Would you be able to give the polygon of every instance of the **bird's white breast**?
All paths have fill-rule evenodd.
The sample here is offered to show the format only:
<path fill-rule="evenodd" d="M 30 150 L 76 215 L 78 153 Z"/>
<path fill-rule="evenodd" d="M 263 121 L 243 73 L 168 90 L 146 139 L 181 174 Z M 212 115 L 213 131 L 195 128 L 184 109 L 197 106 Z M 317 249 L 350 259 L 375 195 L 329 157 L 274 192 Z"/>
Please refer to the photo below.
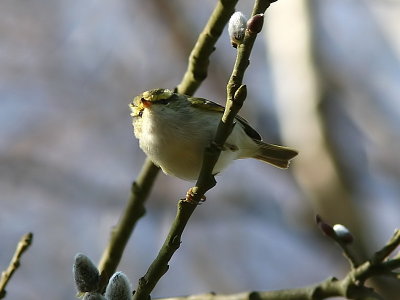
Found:
<path fill-rule="evenodd" d="M 214 137 L 218 123 L 220 119 L 220 115 L 216 113 L 211 115 L 206 115 L 196 110 L 193 114 L 189 113 L 183 118 L 177 121 L 176 116 L 169 115 L 158 111 L 145 109 L 139 125 L 134 123 L 136 136 L 140 141 L 140 147 L 154 163 L 160 166 L 164 172 L 186 180 L 194 180 L 198 177 L 202 163 L 204 150 L 211 142 Z M 233 160 L 242 157 L 243 148 L 248 148 L 243 143 L 246 139 L 248 144 L 252 144 L 251 140 L 238 123 L 233 130 L 227 141 L 228 145 L 234 145 L 237 149 L 227 149 L 223 151 L 214 169 L 214 173 L 218 173 L 224 168 Z"/>

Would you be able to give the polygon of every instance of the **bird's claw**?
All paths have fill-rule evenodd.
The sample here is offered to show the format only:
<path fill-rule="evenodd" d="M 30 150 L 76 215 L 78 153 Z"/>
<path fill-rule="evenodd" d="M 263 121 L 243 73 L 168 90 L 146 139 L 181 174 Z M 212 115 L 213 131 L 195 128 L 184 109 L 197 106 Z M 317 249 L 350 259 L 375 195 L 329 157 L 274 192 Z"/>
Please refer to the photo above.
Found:
<path fill-rule="evenodd" d="M 195 200 L 197 193 L 193 191 L 193 187 L 187 191 L 186 196 L 182 201 L 187 202 L 194 205 L 200 205 L 201 203 L 206 201 L 206 196 L 204 195 L 201 196 L 200 200 Z"/>

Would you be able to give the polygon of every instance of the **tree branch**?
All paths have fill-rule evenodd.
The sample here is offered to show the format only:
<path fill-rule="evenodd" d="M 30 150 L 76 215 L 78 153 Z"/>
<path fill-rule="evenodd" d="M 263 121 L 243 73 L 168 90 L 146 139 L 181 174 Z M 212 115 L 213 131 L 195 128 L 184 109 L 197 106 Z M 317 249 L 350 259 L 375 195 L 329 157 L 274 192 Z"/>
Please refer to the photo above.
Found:
<path fill-rule="evenodd" d="M 112 230 L 110 240 L 103 252 L 98 268 L 100 272 L 100 276 L 99 291 L 103 291 L 109 280 L 115 271 L 122 257 L 123 252 L 134 228 L 137 222 L 145 213 L 145 209 L 144 204 L 150 192 L 159 171 L 159 168 L 152 163 L 149 159 L 146 159 L 140 173 L 135 182 L 133 182 L 129 199 L 118 223 Z"/>
<path fill-rule="evenodd" d="M 151 292 L 159 280 L 167 271 L 169 267 L 168 263 L 172 256 L 179 247 L 181 242 L 181 236 L 186 225 L 190 217 L 206 192 L 213 187 L 216 183 L 212 172 L 221 152 L 222 146 L 229 135 L 234 125 L 234 120 L 246 97 L 246 86 L 242 85 L 244 73 L 249 63 L 249 58 L 257 33 L 252 32 L 247 30 L 245 36 L 243 43 L 238 48 L 235 65 L 227 87 L 227 101 L 224 114 L 219 124 L 214 141 L 210 146 L 205 149 L 201 171 L 195 186 L 189 190 L 191 200 L 183 199 L 179 201 L 178 206 L 177 214 L 167 237 L 155 260 L 153 262 L 144 276 L 140 279 L 133 298 L 135 300 L 147 300 Z M 270 6 L 270 1 L 255 1 L 253 15 L 264 11 Z"/>
<path fill-rule="evenodd" d="M 400 254 L 390 259 L 383 260 L 390 254 L 400 245 L 400 230 L 397 229 L 392 238 L 381 250 L 376 252 L 370 259 L 356 268 L 350 270 L 346 276 L 340 280 L 333 277 L 314 285 L 301 288 L 283 290 L 259 292 L 255 291 L 236 294 L 222 295 L 218 295 L 213 293 L 194 295 L 183 297 L 164 298 L 158 300 L 308 300 L 325 299 L 331 297 L 345 297 L 349 299 L 384 299 L 372 289 L 364 285 L 366 280 L 376 276 L 386 275 L 389 276 L 396 275 L 399 280 L 399 274 L 394 272 L 396 269 L 400 268 Z"/>
<path fill-rule="evenodd" d="M 185 73 L 181 82 L 177 87 L 177 92 L 189 95 L 193 95 L 202 82 L 207 76 L 209 61 L 210 56 L 215 49 L 215 45 L 230 17 L 234 12 L 236 4 L 239 0 L 219 0 L 206 25 L 200 35 L 189 57 L 187 70 Z"/>
<path fill-rule="evenodd" d="M 101 274 L 101 280 L 99 286 L 99 291 L 103 292 L 110 277 L 115 271 L 121 259 L 124 250 L 137 221 L 145 214 L 144 204 L 160 169 L 156 166 L 147 158 L 137 179 L 133 184 L 130 196 L 122 216 L 112 232 L 110 240 L 105 250 L 99 263 L 99 270 Z M 191 95 L 195 92 L 207 75 L 209 57 L 215 48 L 215 44 L 220 36 L 225 25 L 234 11 L 237 0 L 220 0 L 217 4 L 214 10 L 199 37 L 190 55 L 188 67 L 186 72 L 177 88 L 178 92 Z"/>
<path fill-rule="evenodd" d="M 33 234 L 32 233 L 28 233 L 23 236 L 18 243 L 16 249 L 12 258 L 9 265 L 6 270 L 2 272 L 0 279 L 0 299 L 4 298 L 6 295 L 6 291 L 5 289 L 9 281 L 14 273 L 18 268 L 20 265 L 20 260 L 22 256 L 22 255 L 29 247 L 32 243 L 33 238 Z"/>

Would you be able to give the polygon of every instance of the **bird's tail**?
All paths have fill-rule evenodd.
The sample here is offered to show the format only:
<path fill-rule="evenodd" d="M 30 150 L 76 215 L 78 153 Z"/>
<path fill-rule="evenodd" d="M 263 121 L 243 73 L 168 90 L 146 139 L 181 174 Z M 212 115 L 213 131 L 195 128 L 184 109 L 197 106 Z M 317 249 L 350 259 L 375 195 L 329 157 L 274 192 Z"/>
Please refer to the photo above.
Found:
<path fill-rule="evenodd" d="M 285 169 L 288 168 L 290 160 L 295 157 L 299 153 L 297 151 L 288 147 L 281 146 L 272 144 L 268 144 L 261 141 L 255 140 L 255 141 L 259 146 L 259 150 L 253 157 L 264 162 L 271 164 L 279 168 Z"/>

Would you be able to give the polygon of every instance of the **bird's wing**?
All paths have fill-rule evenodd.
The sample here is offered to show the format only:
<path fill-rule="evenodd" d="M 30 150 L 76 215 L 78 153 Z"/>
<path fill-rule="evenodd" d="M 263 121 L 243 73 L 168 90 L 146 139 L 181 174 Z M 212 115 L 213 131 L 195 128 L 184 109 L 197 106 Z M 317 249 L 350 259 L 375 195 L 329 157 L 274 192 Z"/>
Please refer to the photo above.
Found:
<path fill-rule="evenodd" d="M 203 98 L 191 97 L 186 98 L 188 99 L 192 106 L 207 111 L 211 111 L 223 113 L 224 111 L 224 107 L 212 101 Z"/>
<path fill-rule="evenodd" d="M 194 105 L 194 107 L 208 111 L 218 112 L 219 113 L 223 113 L 225 108 L 222 106 L 212 101 L 202 98 L 193 97 L 189 97 L 187 98 L 193 107 Z M 253 139 L 261 141 L 262 139 L 259 133 L 253 128 L 248 124 L 247 120 L 242 117 L 238 115 L 237 114 L 236 119 L 240 124 L 243 128 L 247 135 Z"/>

